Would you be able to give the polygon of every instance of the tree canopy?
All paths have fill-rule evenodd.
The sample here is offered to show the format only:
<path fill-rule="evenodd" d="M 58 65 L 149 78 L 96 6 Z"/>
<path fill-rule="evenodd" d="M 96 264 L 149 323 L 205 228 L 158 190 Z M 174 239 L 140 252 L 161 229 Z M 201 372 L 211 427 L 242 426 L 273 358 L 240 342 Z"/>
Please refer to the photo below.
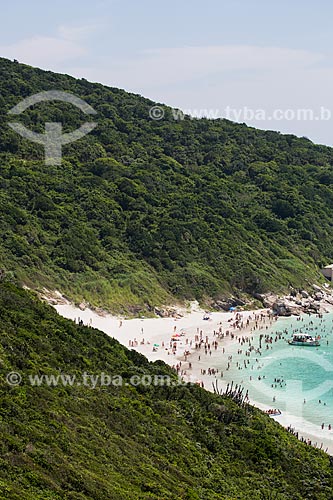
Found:
<path fill-rule="evenodd" d="M 164 118 L 158 121 L 150 118 L 149 111 L 155 103 L 140 96 L 116 89 L 0 59 L 0 181 L 1 185 L 0 202 L 1 231 L 0 254 L 4 267 L 14 272 L 26 284 L 59 288 L 75 300 L 89 299 L 92 304 L 108 306 L 113 311 L 149 310 L 155 305 L 181 299 L 219 298 L 229 293 L 250 293 L 285 290 L 291 285 L 298 287 L 320 280 L 319 268 L 333 259 L 333 200 L 332 175 L 333 149 L 315 145 L 307 139 L 270 131 L 263 131 L 222 119 L 175 119 L 171 109 L 163 104 Z M 59 90 L 71 93 L 83 99 L 98 112 L 94 119 L 98 125 L 88 136 L 63 148 L 64 156 L 61 166 L 46 166 L 43 161 L 44 148 L 19 136 L 7 124 L 14 119 L 6 113 L 24 98 L 44 90 Z M 65 131 L 75 130 L 88 118 L 72 104 L 56 102 L 37 104 L 23 113 L 18 119 L 33 131 L 43 132 L 46 122 L 61 121 Z"/>

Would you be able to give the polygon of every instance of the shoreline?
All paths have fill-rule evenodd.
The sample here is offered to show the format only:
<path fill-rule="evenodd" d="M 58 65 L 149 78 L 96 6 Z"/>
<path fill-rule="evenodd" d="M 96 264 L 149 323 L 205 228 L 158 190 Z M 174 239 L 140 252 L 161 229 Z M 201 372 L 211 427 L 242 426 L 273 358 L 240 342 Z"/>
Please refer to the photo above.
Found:
<path fill-rule="evenodd" d="M 96 328 L 113 337 L 129 349 L 134 349 L 144 355 L 150 361 L 162 360 L 177 371 L 182 378 L 190 382 L 198 383 L 213 393 L 213 381 L 218 380 L 219 389 L 224 391 L 228 383 L 232 383 L 232 376 L 228 376 L 227 370 L 221 378 L 219 373 L 208 373 L 221 359 L 223 354 L 243 344 L 242 338 L 248 342 L 264 334 L 286 317 L 275 317 L 268 308 L 249 311 L 217 312 L 209 313 L 209 319 L 203 320 L 203 310 L 197 309 L 181 317 L 123 319 L 107 314 L 102 315 L 90 309 L 82 310 L 69 303 L 65 304 L 53 305 L 59 314 L 78 323 L 80 321 L 84 324 Z M 315 428 L 314 424 L 294 415 L 284 412 L 281 416 L 270 417 L 286 428 L 293 428 L 301 436 L 320 447 L 329 454 L 333 454 L 333 439 L 328 438 L 327 431 Z M 266 405 L 250 397 L 250 404 L 264 411 L 268 409 Z M 202 345 L 206 344 L 207 354 L 194 347 L 201 339 Z M 333 310 L 332 306 L 327 308 Z"/>

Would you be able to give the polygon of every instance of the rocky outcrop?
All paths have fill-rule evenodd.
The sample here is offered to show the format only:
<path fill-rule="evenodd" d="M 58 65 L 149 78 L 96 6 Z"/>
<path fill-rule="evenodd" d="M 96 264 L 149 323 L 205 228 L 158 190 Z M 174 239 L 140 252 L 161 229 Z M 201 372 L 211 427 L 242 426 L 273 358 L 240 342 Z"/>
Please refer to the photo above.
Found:
<path fill-rule="evenodd" d="M 228 298 L 223 300 L 216 300 L 212 305 L 213 308 L 217 310 L 224 311 L 229 311 L 231 307 L 245 306 L 246 304 L 247 303 L 243 300 L 232 296 Z"/>
<path fill-rule="evenodd" d="M 332 309 L 333 303 L 333 299 L 332 290 L 325 285 L 321 287 L 318 285 L 313 285 L 312 290 L 298 290 L 291 287 L 289 295 L 284 296 L 280 296 L 270 293 L 260 294 L 255 292 L 254 298 L 260 301 L 264 307 L 272 310 L 277 316 L 284 316 L 299 315 L 303 313 L 317 313 L 324 312 L 328 308 Z M 229 311 L 231 307 L 243 306 L 247 304 L 242 299 L 232 296 L 221 300 L 217 300 L 210 306 L 216 310 L 225 311 Z"/>
<path fill-rule="evenodd" d="M 302 310 L 302 306 L 296 303 L 291 303 L 288 301 L 278 300 L 273 304 L 272 309 L 275 314 L 279 316 L 288 316 L 295 315 L 299 316 L 303 311 Z"/>
<path fill-rule="evenodd" d="M 284 301 L 277 301 L 273 303 L 272 308 L 273 311 L 276 315 L 281 316 L 291 316 L 292 313 L 291 312 L 289 308 L 285 303 Z"/>
<path fill-rule="evenodd" d="M 293 289 L 289 296 L 279 297 L 273 294 L 266 294 L 258 295 L 256 298 L 260 299 L 265 307 L 272 309 L 275 314 L 279 316 L 284 316 L 299 315 L 303 313 L 318 313 L 326 311 L 326 308 L 333 305 L 333 296 L 330 289 L 317 285 L 313 285 L 313 293 L 303 290 L 297 291 Z"/>
<path fill-rule="evenodd" d="M 52 290 L 52 291 L 45 288 L 43 288 L 38 294 L 41 299 L 54 306 L 57 305 L 65 305 L 70 304 L 69 300 L 65 297 L 58 291 L 56 290 Z"/>
<path fill-rule="evenodd" d="M 174 307 L 164 307 L 166 308 L 155 307 L 154 309 L 154 313 L 158 316 L 164 318 L 168 317 L 173 318 L 181 318 L 183 315 L 178 308 Z"/>

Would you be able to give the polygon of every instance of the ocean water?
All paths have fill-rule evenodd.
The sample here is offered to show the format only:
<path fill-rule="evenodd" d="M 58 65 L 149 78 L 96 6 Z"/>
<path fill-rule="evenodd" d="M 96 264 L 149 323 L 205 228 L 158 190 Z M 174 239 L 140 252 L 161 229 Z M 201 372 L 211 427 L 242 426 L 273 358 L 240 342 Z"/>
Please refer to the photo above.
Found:
<path fill-rule="evenodd" d="M 251 350 L 249 342 L 230 344 L 222 360 L 215 364 L 219 370 L 223 372 L 223 379 L 239 384 L 249 391 L 249 399 L 266 407 L 279 409 L 283 412 L 318 428 L 325 423 L 325 430 L 331 424 L 333 437 L 333 314 L 324 314 L 322 318 L 313 315 L 309 316 L 302 316 L 300 320 L 293 318 L 282 319 L 274 323 L 273 327 L 243 336 L 250 338 Z M 287 342 L 297 330 L 321 336 L 320 347 L 296 346 L 290 346 Z M 266 343 L 262 338 L 261 350 L 259 344 L 260 334 L 269 335 L 272 339 L 272 343 Z"/>

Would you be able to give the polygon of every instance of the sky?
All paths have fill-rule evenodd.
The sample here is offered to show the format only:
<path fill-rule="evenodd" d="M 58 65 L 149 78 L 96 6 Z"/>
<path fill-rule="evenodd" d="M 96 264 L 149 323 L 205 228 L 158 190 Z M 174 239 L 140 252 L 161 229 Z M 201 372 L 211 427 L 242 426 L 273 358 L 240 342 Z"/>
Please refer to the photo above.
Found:
<path fill-rule="evenodd" d="M 0 0 L 1 13 L 0 56 L 46 69 L 124 89 L 183 110 L 194 116 L 223 117 L 263 129 L 268 129 L 305 136 L 317 143 L 333 145 L 333 3 L 328 0 L 278 0 L 94 0 L 80 0 L 48 2 L 39 0 Z"/>

